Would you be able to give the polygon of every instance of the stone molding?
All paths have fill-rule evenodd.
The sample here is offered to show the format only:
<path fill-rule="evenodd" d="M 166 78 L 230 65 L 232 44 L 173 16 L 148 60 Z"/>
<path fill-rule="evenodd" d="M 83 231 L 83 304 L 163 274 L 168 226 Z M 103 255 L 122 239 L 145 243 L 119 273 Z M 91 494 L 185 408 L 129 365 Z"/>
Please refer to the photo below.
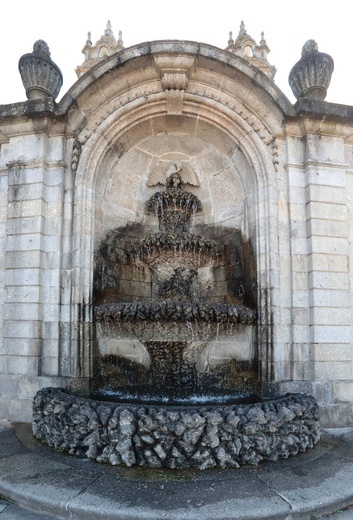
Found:
<path fill-rule="evenodd" d="M 185 56 L 154 56 L 154 62 L 161 75 L 162 86 L 165 91 L 166 96 L 167 114 L 170 115 L 181 115 L 183 110 L 184 93 L 187 89 L 189 73 L 195 68 L 195 58 Z"/>
<path fill-rule="evenodd" d="M 77 138 L 76 138 L 73 143 L 71 159 L 71 169 L 74 171 L 78 170 L 77 169 L 81 154 L 82 150 L 82 148 L 81 144 Z"/>

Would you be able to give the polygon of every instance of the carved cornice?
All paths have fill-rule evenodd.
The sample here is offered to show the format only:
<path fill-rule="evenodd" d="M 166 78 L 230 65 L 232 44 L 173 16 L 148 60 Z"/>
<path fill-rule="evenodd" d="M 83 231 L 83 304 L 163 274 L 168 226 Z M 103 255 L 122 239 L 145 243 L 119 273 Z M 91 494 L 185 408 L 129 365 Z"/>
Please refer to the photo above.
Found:
<path fill-rule="evenodd" d="M 34 159 L 30 160 L 18 160 L 10 161 L 6 163 L 7 170 L 35 169 L 37 168 L 46 170 L 62 168 L 65 169 L 67 168 L 67 164 L 65 161 L 61 160 L 50 162 L 43 159 Z M 4 171 L 6 170 L 1 170 Z"/>

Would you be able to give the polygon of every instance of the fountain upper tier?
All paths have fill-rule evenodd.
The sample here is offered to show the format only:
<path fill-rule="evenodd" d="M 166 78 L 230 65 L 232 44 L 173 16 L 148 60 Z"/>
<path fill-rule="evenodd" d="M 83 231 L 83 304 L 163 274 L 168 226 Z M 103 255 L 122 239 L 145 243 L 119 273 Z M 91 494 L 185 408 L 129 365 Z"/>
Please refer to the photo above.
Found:
<path fill-rule="evenodd" d="M 149 235 L 127 245 L 127 251 L 134 264 L 144 263 L 151 272 L 152 288 L 151 301 L 110 302 L 96 307 L 96 317 L 97 321 L 140 322 L 148 323 L 163 322 L 234 324 L 239 323 L 250 325 L 254 322 L 254 311 L 241 305 L 237 298 L 227 296 L 225 285 L 223 295 L 212 296 L 212 270 L 217 266 L 221 268 L 224 257 L 224 250 L 219 243 L 209 238 L 193 234 L 189 230 L 191 217 L 202 210 L 201 202 L 194 194 L 183 190 L 181 175 L 174 173 L 166 179 L 166 190 L 156 193 L 146 202 L 146 213 L 157 215 L 161 232 Z M 207 283 L 209 294 L 203 293 L 200 289 L 200 271 L 206 267 L 210 276 Z"/>
<path fill-rule="evenodd" d="M 190 233 L 190 224 L 191 218 L 202 210 L 202 205 L 199 199 L 191 193 L 183 190 L 181 177 L 178 173 L 174 173 L 166 180 L 166 191 L 156 193 L 146 202 L 146 213 L 154 215 L 158 218 L 160 233 L 149 235 L 129 245 L 128 252 L 136 262 L 147 264 L 160 280 L 167 279 L 178 280 L 185 288 L 181 292 L 189 300 L 187 286 L 195 276 L 199 268 L 217 265 L 222 255 L 222 248 L 218 243 L 211 239 Z M 170 294 L 160 294 L 165 297 L 174 297 Z"/>
<path fill-rule="evenodd" d="M 146 202 L 146 210 L 147 214 L 155 214 L 159 221 L 160 231 L 170 233 L 188 233 L 190 226 L 190 221 L 191 217 L 202 210 L 202 205 L 200 200 L 193 194 L 182 189 L 182 180 L 179 173 L 174 173 L 168 177 L 166 184 L 166 191 L 156 193 Z"/>

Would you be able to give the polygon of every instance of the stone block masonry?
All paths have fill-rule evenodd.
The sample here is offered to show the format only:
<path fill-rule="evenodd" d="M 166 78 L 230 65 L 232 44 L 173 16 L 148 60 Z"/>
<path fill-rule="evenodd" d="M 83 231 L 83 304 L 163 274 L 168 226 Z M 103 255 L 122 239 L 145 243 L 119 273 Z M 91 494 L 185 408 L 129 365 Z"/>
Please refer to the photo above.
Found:
<path fill-rule="evenodd" d="M 201 354 L 200 368 L 216 370 L 224 382 L 221 362 L 235 373 L 250 359 L 252 374 L 256 373 L 262 398 L 293 391 L 313 394 L 321 408 L 321 426 L 353 426 L 353 328 L 351 316 L 353 300 L 353 108 L 301 95 L 293 105 L 265 72 L 232 45 L 223 50 L 204 44 L 162 40 L 114 50 L 114 54 L 95 61 L 94 73 L 87 70 L 57 103 L 51 96 L 32 98 L 24 102 L 0 106 L 0 415 L 10 420 L 31 421 L 33 397 L 41 387 L 64 387 L 76 393 L 87 393 L 94 376 L 94 357 L 97 347 L 93 306 L 108 303 L 97 295 L 98 278 L 109 288 L 121 277 L 120 295 L 125 302 L 146 301 L 154 282 L 136 264 L 121 274 L 118 263 L 124 260 L 124 243 L 117 249 L 111 264 L 104 263 L 96 270 L 97 252 L 105 237 L 112 236 L 111 247 L 125 229 L 130 241 L 141 239 L 141 226 L 151 234 L 158 233 L 155 215 L 145 214 L 145 202 L 159 190 L 167 169 L 180 169 L 189 191 L 201 200 L 203 211 L 193 216 L 190 223 L 195 234 L 206 226 L 214 228 L 213 238 L 229 245 L 223 268 L 218 272 L 206 266 L 198 286 L 189 286 L 198 290 L 203 304 L 208 305 L 210 291 L 227 305 L 242 304 L 256 311 L 251 334 L 239 333 L 234 340 L 224 329 Z M 124 355 L 131 366 L 151 363 L 143 343 L 125 341 L 118 335 L 104 353 Z"/>

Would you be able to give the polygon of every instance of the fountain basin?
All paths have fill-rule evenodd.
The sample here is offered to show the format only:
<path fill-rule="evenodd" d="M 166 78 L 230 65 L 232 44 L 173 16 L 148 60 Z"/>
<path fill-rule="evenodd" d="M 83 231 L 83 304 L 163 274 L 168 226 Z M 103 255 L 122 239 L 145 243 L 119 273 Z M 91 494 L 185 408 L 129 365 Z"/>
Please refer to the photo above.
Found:
<path fill-rule="evenodd" d="M 124 464 L 129 467 L 134 465 L 154 467 L 207 469 L 212 467 L 235 468 L 245 464 L 255 465 L 264 460 L 276 460 L 297 454 L 313 447 L 319 441 L 318 406 L 313 397 L 305 394 L 291 394 L 272 400 L 246 404 L 219 404 L 212 406 L 190 404 L 186 406 L 132 404 L 102 401 L 74 395 L 60 388 L 46 388 L 35 394 L 33 410 L 33 435 L 50 446 L 77 455 L 113 465 Z"/>
<path fill-rule="evenodd" d="M 241 305 L 229 304 L 205 304 L 176 301 L 153 302 L 114 303 L 104 304 L 95 307 L 95 317 L 97 321 L 101 321 L 108 320 L 122 322 L 144 322 L 148 321 L 153 322 L 173 322 L 192 323 L 196 322 L 232 324 L 240 323 L 250 325 L 254 323 L 255 316 L 253 311 Z"/>
<path fill-rule="evenodd" d="M 153 268 L 161 264 L 165 264 L 167 260 L 172 264 L 185 266 L 196 269 L 208 265 L 216 265 L 220 260 L 222 249 L 218 243 L 214 241 L 198 235 L 189 234 L 163 233 L 156 234 L 147 236 L 132 244 L 128 244 L 128 254 L 134 258 L 135 262 L 141 262 L 146 264 Z"/>

